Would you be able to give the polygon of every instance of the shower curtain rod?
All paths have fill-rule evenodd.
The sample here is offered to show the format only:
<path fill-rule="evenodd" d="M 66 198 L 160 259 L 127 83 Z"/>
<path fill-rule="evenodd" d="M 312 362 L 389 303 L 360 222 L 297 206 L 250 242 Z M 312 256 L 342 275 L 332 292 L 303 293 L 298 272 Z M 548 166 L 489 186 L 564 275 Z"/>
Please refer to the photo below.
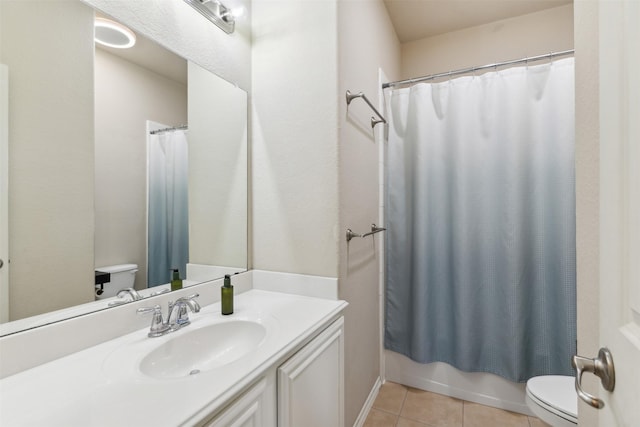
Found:
<path fill-rule="evenodd" d="M 155 134 L 172 131 L 179 130 L 183 130 L 188 129 L 188 125 L 179 125 L 181 126 L 163 128 L 161 129 L 150 131 L 149 133 L 153 135 Z"/>
<path fill-rule="evenodd" d="M 574 49 L 563 51 L 514 60 L 474 67 L 452 71 L 434 74 L 426 76 L 386 83 L 382 85 L 383 90 L 390 87 L 416 83 L 443 77 L 448 77 L 456 75 L 465 74 L 481 70 L 500 67 L 508 65 L 537 61 L 545 59 L 549 59 L 560 56 L 570 55 L 574 53 Z"/>

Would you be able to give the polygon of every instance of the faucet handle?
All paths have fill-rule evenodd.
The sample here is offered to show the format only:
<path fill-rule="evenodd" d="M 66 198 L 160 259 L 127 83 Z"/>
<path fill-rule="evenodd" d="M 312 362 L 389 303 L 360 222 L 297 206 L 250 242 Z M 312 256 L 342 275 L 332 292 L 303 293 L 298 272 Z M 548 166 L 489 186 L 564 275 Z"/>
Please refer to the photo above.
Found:
<path fill-rule="evenodd" d="M 155 296 L 160 295 L 171 291 L 170 290 L 169 288 L 164 288 L 157 291 L 152 292 L 149 296 Z"/>
<path fill-rule="evenodd" d="M 201 308 L 199 304 L 195 299 L 200 295 L 196 293 L 189 296 L 180 298 L 174 302 L 169 302 L 169 313 L 168 322 L 172 328 L 177 329 L 181 328 L 190 324 L 190 321 L 188 313 L 188 308 L 193 312 L 199 312 Z M 177 310 L 174 322 L 171 321 L 174 310 Z"/>
<path fill-rule="evenodd" d="M 168 332 L 171 328 L 169 324 L 164 322 L 160 305 L 156 305 L 153 307 L 138 308 L 137 311 L 138 314 L 147 314 L 151 313 L 153 315 L 151 323 L 150 330 L 148 334 L 149 337 L 158 337 L 163 335 Z"/>
<path fill-rule="evenodd" d="M 195 300 L 200 296 L 198 293 L 196 293 L 184 298 L 184 304 L 190 308 L 192 312 L 196 313 L 200 311 L 201 307 L 199 303 Z"/>
<path fill-rule="evenodd" d="M 198 298 L 200 296 L 199 293 L 194 293 L 194 294 L 184 297 L 179 298 L 178 300 L 194 300 L 195 303 L 195 298 Z"/>
<path fill-rule="evenodd" d="M 131 288 L 124 288 L 118 291 L 116 296 L 119 298 L 122 298 L 124 294 L 125 295 L 130 295 L 133 301 L 137 301 L 141 299 L 142 299 L 142 297 L 135 289 Z"/>
<path fill-rule="evenodd" d="M 190 301 L 196 305 L 198 309 L 193 311 L 199 311 L 200 307 L 198 301 L 197 303 L 196 298 L 200 297 L 199 293 L 195 293 L 186 297 L 186 300 Z"/>
<path fill-rule="evenodd" d="M 170 317 L 173 311 L 174 306 L 179 305 L 183 305 L 187 304 L 191 306 L 193 312 L 197 312 L 200 310 L 200 306 L 195 299 L 200 296 L 197 292 L 193 294 L 185 297 L 179 297 L 175 302 L 170 300 L 168 303 L 168 307 L 169 317 Z"/>

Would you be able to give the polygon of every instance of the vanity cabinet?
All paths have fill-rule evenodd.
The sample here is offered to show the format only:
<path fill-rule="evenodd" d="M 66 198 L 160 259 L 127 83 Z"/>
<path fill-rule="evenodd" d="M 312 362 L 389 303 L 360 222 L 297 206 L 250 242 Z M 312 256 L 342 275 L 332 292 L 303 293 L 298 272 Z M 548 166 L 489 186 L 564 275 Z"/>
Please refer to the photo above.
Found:
<path fill-rule="evenodd" d="M 263 377 L 212 419 L 205 420 L 197 425 L 203 427 L 279 427 L 344 427 L 344 351 L 343 318 L 340 317 L 276 369 L 272 367 Z"/>
<path fill-rule="evenodd" d="M 0 427 L 21 425 L 82 427 L 143 426 L 275 427 L 279 425 L 297 427 L 338 427 L 343 425 L 343 311 L 348 304 L 344 301 L 256 289 L 250 289 L 235 296 L 236 315 L 229 317 L 220 315 L 220 304 L 216 303 L 203 307 L 187 329 L 156 338 L 148 338 L 148 326 L 55 359 L 56 352 L 43 343 L 43 337 L 78 334 L 77 347 L 91 342 L 93 336 L 83 335 L 103 324 L 139 320 L 136 311 L 149 302 L 137 301 L 108 312 L 101 312 L 0 339 L 3 367 L 7 351 L 16 354 L 26 348 L 29 354 L 45 351 L 50 361 L 4 377 L 0 381 Z M 219 294 L 219 283 L 203 283 L 197 291 Z M 113 411 L 124 403 L 136 411 Z M 216 331 L 223 331 L 227 341 L 214 336 Z M 290 282 L 297 283 L 301 277 L 295 276 Z M 162 295 L 157 299 L 164 304 Z"/>
<path fill-rule="evenodd" d="M 324 427 L 328 426 L 337 427 L 344 427 L 344 349 L 343 318 L 341 317 L 332 324 L 286 362 L 278 368 L 278 427 Z"/>

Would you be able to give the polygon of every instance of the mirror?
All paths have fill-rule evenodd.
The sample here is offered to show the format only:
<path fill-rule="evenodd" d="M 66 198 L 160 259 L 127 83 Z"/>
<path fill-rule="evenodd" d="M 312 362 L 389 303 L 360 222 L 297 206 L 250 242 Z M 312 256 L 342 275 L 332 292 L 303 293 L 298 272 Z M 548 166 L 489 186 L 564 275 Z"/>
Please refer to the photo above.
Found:
<path fill-rule="evenodd" d="M 78 0 L 61 2 L 0 2 L 1 38 L 0 62 L 8 67 L 8 141 L 9 161 L 8 174 L 9 262 L 4 264 L 0 295 L 8 295 L 8 308 L 0 311 L 0 331 L 3 335 L 129 301 L 129 293 L 117 298 L 108 283 L 100 284 L 96 271 L 123 264 L 135 264 L 135 288 L 145 297 L 169 288 L 170 268 L 178 268 L 185 286 L 247 269 L 247 94 L 239 88 L 138 34 L 134 49 L 99 48 L 93 41 L 95 11 Z M 182 208 L 183 259 L 178 266 L 170 253 L 159 264 L 157 243 L 149 247 L 147 242 L 168 241 L 175 248 L 174 238 L 165 237 L 172 225 L 154 226 L 153 191 L 153 148 L 161 144 L 163 156 L 177 134 L 184 137 L 186 164 L 182 166 L 185 188 L 181 203 L 165 203 L 161 215 L 172 217 L 177 208 Z M 166 272 L 166 280 L 148 281 L 148 268 L 155 263 Z M 188 130 L 169 130 L 151 135 L 150 131 L 186 125 Z M 159 229 L 161 237 L 153 239 L 155 229 Z"/>

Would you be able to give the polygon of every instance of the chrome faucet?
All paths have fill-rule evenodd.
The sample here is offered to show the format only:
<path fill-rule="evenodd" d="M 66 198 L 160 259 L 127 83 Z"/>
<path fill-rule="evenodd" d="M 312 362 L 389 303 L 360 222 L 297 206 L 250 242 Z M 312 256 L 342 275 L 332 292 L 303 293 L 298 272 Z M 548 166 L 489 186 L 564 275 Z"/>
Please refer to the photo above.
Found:
<path fill-rule="evenodd" d="M 155 296 L 169 292 L 170 292 L 170 289 L 168 288 L 164 288 L 157 291 L 152 292 L 149 296 Z"/>
<path fill-rule="evenodd" d="M 167 323 L 175 330 L 188 325 L 190 322 L 188 312 L 190 310 L 195 313 L 199 312 L 201 307 L 195 299 L 200 295 L 196 293 L 187 297 L 180 298 L 173 303 L 170 300 Z"/>
<path fill-rule="evenodd" d="M 124 294 L 125 295 L 127 294 L 131 296 L 132 300 L 133 301 L 137 301 L 143 299 L 143 298 L 135 289 L 131 288 L 125 288 L 118 291 L 117 296 L 118 298 L 122 298 Z"/>
<path fill-rule="evenodd" d="M 139 300 L 144 298 L 134 289 L 132 288 L 125 288 L 118 291 L 116 297 L 120 299 L 109 302 L 108 305 L 110 307 L 121 305 L 130 302 Z M 128 295 L 131 297 L 131 300 L 125 300 L 123 296 Z"/>
<path fill-rule="evenodd" d="M 117 306 L 131 302 L 158 295 L 171 291 L 167 287 L 153 292 L 146 297 L 139 294 L 135 289 L 131 288 L 125 288 L 118 291 L 117 295 L 118 300 L 115 300 L 108 303 L 109 307 Z M 122 299 L 127 295 L 131 296 L 131 300 L 126 300 Z"/>
<path fill-rule="evenodd" d="M 189 308 L 193 312 L 199 312 L 201 308 L 198 302 L 194 299 L 200 296 L 196 293 L 187 297 L 180 298 L 174 302 L 170 301 L 168 305 L 168 313 L 166 321 L 164 321 L 160 305 L 144 308 L 138 308 L 136 313 L 143 314 L 151 313 L 153 315 L 150 328 L 148 335 L 150 337 L 158 337 L 177 330 L 190 324 L 188 313 Z"/>

